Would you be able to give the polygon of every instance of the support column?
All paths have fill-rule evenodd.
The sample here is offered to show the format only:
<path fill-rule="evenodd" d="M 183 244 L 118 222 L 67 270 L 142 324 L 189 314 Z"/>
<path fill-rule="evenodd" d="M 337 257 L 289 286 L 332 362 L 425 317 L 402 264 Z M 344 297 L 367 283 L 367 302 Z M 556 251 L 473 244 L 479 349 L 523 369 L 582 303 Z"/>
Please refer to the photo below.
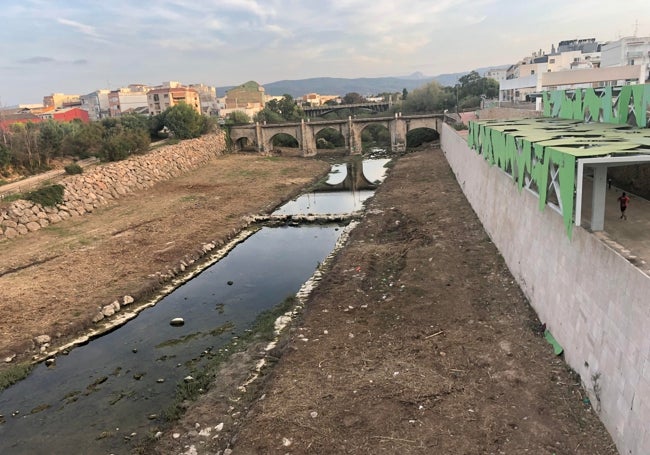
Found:
<path fill-rule="evenodd" d="M 303 156 L 315 156 L 317 153 L 315 136 L 313 133 L 313 128 L 309 125 L 305 123 L 304 118 L 301 121 L 301 128 L 300 128 L 302 147 Z"/>
<path fill-rule="evenodd" d="M 348 120 L 349 129 L 350 133 L 350 146 L 349 151 L 350 155 L 357 155 L 362 154 L 361 134 L 357 130 L 357 129 L 352 121 L 351 115 Z"/>
<path fill-rule="evenodd" d="M 592 208 L 591 231 L 602 231 L 604 228 L 604 222 L 606 201 L 607 181 L 607 167 L 604 166 L 593 167 L 594 171 L 592 197 Z"/>
<path fill-rule="evenodd" d="M 406 121 L 401 118 L 401 113 L 395 113 L 395 118 L 390 123 L 389 127 L 391 138 L 391 152 L 404 152 L 406 149 Z"/>
<path fill-rule="evenodd" d="M 256 134 L 256 138 L 258 151 L 259 153 L 263 153 L 265 151 L 264 149 L 263 136 L 261 124 L 257 121 L 255 127 Z"/>

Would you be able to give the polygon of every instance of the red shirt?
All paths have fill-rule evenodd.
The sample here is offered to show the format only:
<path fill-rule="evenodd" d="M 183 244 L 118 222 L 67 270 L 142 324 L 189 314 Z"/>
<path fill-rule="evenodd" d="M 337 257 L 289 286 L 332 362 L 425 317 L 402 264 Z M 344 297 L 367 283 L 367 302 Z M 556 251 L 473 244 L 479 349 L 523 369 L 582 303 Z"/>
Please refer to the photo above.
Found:
<path fill-rule="evenodd" d="M 626 208 L 630 200 L 630 199 L 626 194 L 625 196 L 621 196 L 617 199 L 620 203 L 620 207 L 622 208 Z"/>

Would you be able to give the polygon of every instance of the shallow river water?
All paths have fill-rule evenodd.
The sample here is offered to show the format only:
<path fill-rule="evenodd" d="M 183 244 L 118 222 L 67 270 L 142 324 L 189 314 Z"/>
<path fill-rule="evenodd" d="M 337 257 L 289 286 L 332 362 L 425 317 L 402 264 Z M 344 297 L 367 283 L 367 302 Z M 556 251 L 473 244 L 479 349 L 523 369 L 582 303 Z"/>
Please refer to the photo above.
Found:
<path fill-rule="evenodd" d="M 264 227 L 238 245 L 226 256 L 116 330 L 58 357 L 52 366 L 38 365 L 26 379 L 0 393 L 0 412 L 5 421 L 0 426 L 0 454 L 62 454 L 129 453 L 129 438 L 150 434 L 162 410 L 173 402 L 176 384 L 191 373 L 188 363 L 200 357 L 203 352 L 218 349 L 249 328 L 258 315 L 296 293 L 333 249 L 341 231 L 336 225 L 306 225 L 295 227 Z M 279 213 L 345 213 L 361 209 L 362 202 L 371 194 L 366 195 L 359 192 L 314 193 L 304 195 L 281 208 Z M 382 180 L 385 160 L 374 160 L 369 164 L 364 163 L 364 171 L 369 181 Z M 169 321 L 180 316 L 186 323 L 180 327 L 172 327 Z M 315 205 L 326 208 L 321 212 L 314 210 Z M 333 173 L 329 179 L 340 179 L 340 175 Z"/>

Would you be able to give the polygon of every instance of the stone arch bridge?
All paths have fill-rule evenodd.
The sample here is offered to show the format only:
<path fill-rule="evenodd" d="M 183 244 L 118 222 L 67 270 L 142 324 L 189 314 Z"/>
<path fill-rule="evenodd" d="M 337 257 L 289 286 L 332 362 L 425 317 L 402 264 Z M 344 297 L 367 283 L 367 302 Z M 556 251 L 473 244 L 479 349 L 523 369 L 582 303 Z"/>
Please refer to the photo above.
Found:
<path fill-rule="evenodd" d="M 233 126 L 230 131 L 230 137 L 236 149 L 241 151 L 245 139 L 249 143 L 255 145 L 258 151 L 263 153 L 273 151 L 272 138 L 278 134 L 286 134 L 296 139 L 303 156 L 313 156 L 317 154 L 316 137 L 319 132 L 328 128 L 339 132 L 345 138 L 345 147 L 350 155 L 361 154 L 362 150 L 361 134 L 368 125 L 377 124 L 385 126 L 390 133 L 391 145 L 391 151 L 396 152 L 404 151 L 406 147 L 406 136 L 409 131 L 420 128 L 428 128 L 440 133 L 443 121 L 443 114 L 434 114 L 403 116 L 399 112 L 392 117 L 368 118 L 311 122 L 303 120 L 299 123 L 267 124 L 258 123 L 251 125 Z"/>

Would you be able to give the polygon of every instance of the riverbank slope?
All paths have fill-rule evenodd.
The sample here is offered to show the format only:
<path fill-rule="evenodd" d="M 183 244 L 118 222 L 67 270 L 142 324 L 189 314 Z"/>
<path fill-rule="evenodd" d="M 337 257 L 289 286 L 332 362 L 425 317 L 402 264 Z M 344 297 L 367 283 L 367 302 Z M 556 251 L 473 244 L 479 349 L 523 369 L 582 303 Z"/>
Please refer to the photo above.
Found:
<path fill-rule="evenodd" d="M 19 362 L 29 360 L 44 348 L 47 352 L 96 326 L 92 321 L 102 307 L 116 300 L 122 303 L 125 295 L 134 298 L 136 306 L 165 284 L 165 275 L 184 267 L 180 262 L 202 254 L 202 245 L 210 243 L 222 244 L 237 234 L 246 225 L 245 216 L 266 212 L 287 199 L 296 195 L 312 182 L 325 175 L 330 168 L 325 162 L 307 159 L 251 156 L 233 154 L 218 157 L 196 170 L 160 183 L 149 189 L 126 195 L 84 216 L 78 216 L 26 235 L 0 242 L 0 369 L 7 369 Z"/>
<path fill-rule="evenodd" d="M 401 156 L 369 205 L 366 216 L 355 230 L 287 336 L 282 349 L 275 349 L 270 360 L 278 360 L 257 384 L 237 388 L 246 377 L 240 370 L 244 362 L 254 363 L 254 354 L 238 355 L 216 380 L 213 389 L 188 408 L 184 417 L 160 437 L 145 453 L 168 454 L 344 454 L 410 453 L 471 454 L 617 454 L 615 447 L 581 388 L 579 380 L 542 336 L 542 327 L 462 193 L 440 149 Z"/>

